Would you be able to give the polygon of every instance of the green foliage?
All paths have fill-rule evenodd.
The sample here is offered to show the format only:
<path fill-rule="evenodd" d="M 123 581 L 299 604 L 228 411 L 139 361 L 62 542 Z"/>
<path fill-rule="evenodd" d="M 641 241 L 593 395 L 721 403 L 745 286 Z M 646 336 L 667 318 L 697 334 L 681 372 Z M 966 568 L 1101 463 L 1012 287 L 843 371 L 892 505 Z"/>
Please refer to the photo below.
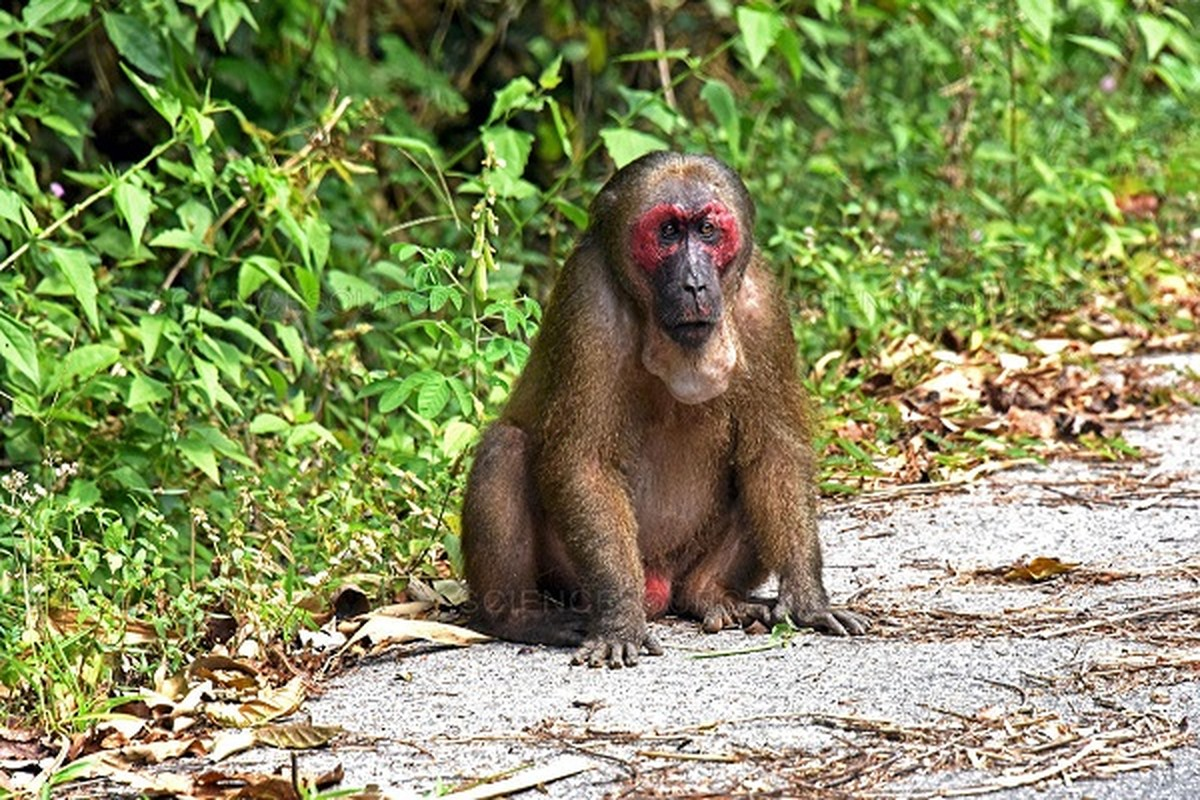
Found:
<path fill-rule="evenodd" d="M 342 3 L 35 0 L 0 17 L 0 345 L 0 687 L 14 710 L 62 723 L 94 707 L 99 694 L 200 646 L 209 611 L 232 612 L 248 629 L 287 633 L 306 621 L 300 600 L 352 580 L 390 598 L 413 578 L 457 565 L 457 510 L 469 446 L 502 403 L 525 360 L 555 268 L 587 223 L 586 203 L 609 170 L 663 146 L 714 152 L 740 169 L 758 200 L 758 235 L 793 302 L 803 357 L 828 365 L 816 389 L 827 398 L 851 396 L 864 377 L 836 368 L 910 333 L 964 348 L 1012 326 L 1035 326 L 1098 290 L 1133 297 L 1122 314 L 1160 315 L 1146 299 L 1147 255 L 1200 224 L 1198 3 L 1055 0 L 689 4 L 647 19 L 645 4 L 617 4 L 602 17 L 592 3 L 490 4 L 398 20 L 381 9 L 357 20 Z M 1162 201 L 1155 216 L 1127 214 L 1129 198 L 1150 195 Z M 838 458 L 868 462 L 872 453 L 843 441 Z M 662 27 L 664 49 L 646 50 L 646 27 Z M 857 412 L 884 420 L 888 412 L 859 397 Z"/>

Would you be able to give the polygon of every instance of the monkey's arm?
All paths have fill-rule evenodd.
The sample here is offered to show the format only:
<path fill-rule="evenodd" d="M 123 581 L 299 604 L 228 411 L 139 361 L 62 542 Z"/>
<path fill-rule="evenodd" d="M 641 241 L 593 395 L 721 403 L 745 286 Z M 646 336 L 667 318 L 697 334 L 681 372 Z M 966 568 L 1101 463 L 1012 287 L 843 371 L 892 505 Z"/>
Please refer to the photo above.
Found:
<path fill-rule="evenodd" d="M 648 632 L 643 604 L 644 578 L 637 542 L 636 520 L 626 488 L 615 468 L 605 465 L 594 449 L 590 454 L 575 440 L 574 445 L 545 453 L 539 484 L 550 523 L 558 530 L 591 605 L 589 629 L 583 645 L 573 654 L 572 663 L 614 667 L 635 665 L 643 648 L 652 655 L 662 654 L 662 648 Z"/>
<path fill-rule="evenodd" d="M 809 405 L 796 374 L 795 347 L 785 306 L 766 289 L 767 281 L 753 270 L 747 276 L 748 289 L 762 288 L 754 313 L 744 315 L 747 372 L 755 377 L 753 393 L 747 391 L 749 382 L 739 383 L 733 394 L 733 411 L 739 424 L 735 458 L 739 491 L 763 565 L 779 577 L 781 593 L 771 615 L 778 621 L 789 616 L 793 623 L 838 635 L 858 635 L 869 629 L 869 620 L 848 610 L 831 608 L 822 578 L 823 565 L 818 530 L 817 489 L 817 459 L 812 447 Z"/>
<path fill-rule="evenodd" d="M 573 663 L 616 667 L 636 664 L 642 649 L 657 656 L 663 650 L 648 632 L 643 604 L 644 576 L 637 540 L 637 523 L 629 490 L 619 468 L 622 442 L 627 441 L 625 397 L 619 376 L 621 364 L 633 356 L 621 349 L 637 339 L 627 330 L 613 330 L 632 323 L 616 309 L 615 292 L 602 268 L 586 269 L 589 250 L 567 265 L 546 315 L 547 325 L 531 361 L 537 361 L 536 372 L 547 377 L 538 388 L 541 401 L 530 422 L 538 429 L 538 453 L 534 460 L 534 476 L 548 527 L 563 545 L 590 604 L 589 628 L 583 646 L 573 655 Z"/>
<path fill-rule="evenodd" d="M 764 565 L 779 576 L 779 597 L 772 611 L 772 618 L 777 622 L 788 616 L 794 624 L 813 628 L 836 635 L 859 635 L 869 629 L 869 620 L 850 611 L 830 607 L 822 576 L 822 557 L 818 533 L 814 453 L 804 440 L 791 431 L 777 429 L 765 434 L 763 447 L 749 459 L 739 461 L 739 488 Z"/>

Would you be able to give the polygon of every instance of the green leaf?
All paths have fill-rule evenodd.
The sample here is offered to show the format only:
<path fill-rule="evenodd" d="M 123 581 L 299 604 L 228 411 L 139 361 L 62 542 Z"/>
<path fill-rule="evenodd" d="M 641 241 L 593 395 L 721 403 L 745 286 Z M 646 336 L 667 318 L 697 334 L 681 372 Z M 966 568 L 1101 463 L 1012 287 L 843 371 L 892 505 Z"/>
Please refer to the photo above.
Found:
<path fill-rule="evenodd" d="M 1017 5 L 1021 13 L 1025 27 L 1035 38 L 1042 42 L 1048 42 L 1050 39 L 1056 15 L 1055 0 L 1017 0 Z"/>
<path fill-rule="evenodd" d="M 1158 56 L 1174 29 L 1174 26 L 1170 23 L 1150 14 L 1141 14 L 1137 16 L 1136 23 L 1144 38 L 1146 43 L 1148 59 L 1152 61 Z"/>
<path fill-rule="evenodd" d="M 323 269 L 327 262 L 331 244 L 331 225 L 319 216 L 311 216 L 304 221 L 304 229 L 311 254 L 312 267 L 317 270 Z"/>
<path fill-rule="evenodd" d="M 226 319 L 206 309 L 202 309 L 191 306 L 185 306 L 186 317 L 196 319 L 203 325 L 233 332 L 245 337 L 265 352 L 277 358 L 283 359 L 285 355 L 257 329 L 241 318 L 234 317 Z"/>
<path fill-rule="evenodd" d="M 32 382 L 35 388 L 40 388 L 40 373 L 35 343 L 30 330 L 23 322 L 0 309 L 0 357 Z"/>
<path fill-rule="evenodd" d="M 574 224 L 577 229 L 581 231 L 586 230 L 589 222 L 589 216 L 586 209 L 564 198 L 559 194 L 552 199 L 553 206 L 569 220 Z"/>
<path fill-rule="evenodd" d="M 705 84 L 700 94 L 724 132 L 732 154 L 735 161 L 740 158 L 741 148 L 741 121 L 736 102 L 732 91 L 724 82 L 716 80 L 709 80 Z"/>
<path fill-rule="evenodd" d="M 426 381 L 418 390 L 416 411 L 422 417 L 428 420 L 433 420 L 443 411 L 451 396 L 451 391 L 444 376 L 436 375 L 436 377 Z"/>
<path fill-rule="evenodd" d="M 226 46 L 229 40 L 236 31 L 242 21 L 246 22 L 253 30 L 258 31 L 257 23 L 249 9 L 242 0 L 216 0 L 214 12 L 209 14 L 207 18 L 212 29 L 213 33 L 222 49 Z"/>
<path fill-rule="evenodd" d="M 89 12 L 91 4 L 82 0 L 33 0 L 24 9 L 22 13 L 22 20 L 26 26 L 32 28 L 46 26 L 84 16 Z"/>
<path fill-rule="evenodd" d="M 217 453 L 233 460 L 248 467 L 255 466 L 245 453 L 241 445 L 228 437 L 218 429 L 210 425 L 199 425 L 194 428 L 194 432 L 202 437 Z"/>
<path fill-rule="evenodd" d="M 144 361 L 148 363 L 153 361 L 158 349 L 158 345 L 168 320 L 165 315 L 145 315 L 139 319 L 139 331 L 142 339 Z"/>
<path fill-rule="evenodd" d="M 293 270 L 299 290 L 300 296 L 305 307 L 311 311 L 315 311 L 320 304 L 321 292 L 320 280 L 314 272 L 301 266 L 295 266 Z"/>
<path fill-rule="evenodd" d="M 491 176 L 491 184 L 501 197 L 510 197 L 519 199 L 527 194 L 521 179 L 525 171 L 535 138 L 532 134 L 505 126 L 496 126 L 485 129 L 481 136 L 485 146 L 491 144 L 500 162 L 498 168 Z"/>
<path fill-rule="evenodd" d="M 97 305 L 98 292 L 89 255 L 80 250 L 51 246 L 47 248 L 63 274 L 93 331 L 100 331 L 100 326 Z"/>
<path fill-rule="evenodd" d="M 301 336 L 296 327 L 283 323 L 275 323 L 276 335 L 283 346 L 294 369 L 297 374 L 302 370 L 308 359 Z"/>
<path fill-rule="evenodd" d="M 15 223 L 23 227 L 24 223 L 22 212 L 24 204 L 20 196 L 14 191 L 4 188 L 0 188 L 0 219 L 4 219 Z"/>
<path fill-rule="evenodd" d="M 1098 37 L 1072 34 L 1065 37 L 1068 41 L 1124 64 L 1126 59 L 1120 48 L 1110 40 Z"/>
<path fill-rule="evenodd" d="M 668 144 L 657 137 L 635 130 L 619 128 L 608 128 L 600 131 L 600 135 L 610 156 L 617 167 L 621 168 L 645 154 L 656 151 L 668 149 Z"/>
<path fill-rule="evenodd" d="M 542 72 L 539 77 L 538 84 L 542 89 L 548 91 L 557 87 L 562 82 L 561 73 L 561 67 L 563 58 L 560 53 Z"/>
<path fill-rule="evenodd" d="M 444 377 L 438 373 L 431 370 L 422 370 L 406 377 L 397 384 L 389 381 L 381 382 L 389 388 L 380 396 L 379 409 L 381 413 L 389 413 L 404 404 L 414 389 L 421 387 L 430 382 L 445 381 Z"/>
<path fill-rule="evenodd" d="M 781 32 L 776 44 L 777 49 L 787 65 L 793 81 L 799 83 L 804 73 L 804 61 L 800 37 L 793 28 L 786 27 Z"/>
<path fill-rule="evenodd" d="M 239 266 L 237 295 L 239 300 L 244 301 L 250 297 L 270 279 L 267 273 L 251 261 L 256 258 L 263 259 L 269 258 L 264 256 L 252 256 L 246 260 Z"/>
<path fill-rule="evenodd" d="M 122 58 L 149 75 L 159 78 L 166 77 L 169 72 L 169 63 L 165 49 L 155 30 L 140 19 L 129 15 L 106 11 L 103 15 L 103 24 L 111 42 Z"/>
<path fill-rule="evenodd" d="M 254 255 L 247 258 L 239 268 L 238 291 L 239 299 L 246 300 L 268 279 L 297 303 L 305 305 L 305 301 L 280 273 L 280 262 L 271 257 L 260 255 Z"/>
<path fill-rule="evenodd" d="M 135 375 L 131 383 L 127 397 L 126 404 L 131 410 L 138 411 L 171 398 L 171 392 L 167 386 L 160 382 L 146 375 Z"/>
<path fill-rule="evenodd" d="M 202 242 L 191 232 L 177 228 L 173 228 L 162 231 L 153 237 L 149 243 L 150 247 L 164 247 L 185 250 L 207 251 Z"/>
<path fill-rule="evenodd" d="M 249 428 L 250 433 L 257 435 L 279 433 L 290 430 L 292 426 L 288 421 L 277 415 L 266 412 L 257 414 L 251 422 Z"/>
<path fill-rule="evenodd" d="M 737 9 L 736 19 L 749 55 L 751 67 L 758 68 L 784 28 L 784 19 L 778 11 L 771 9 L 762 9 L 743 6 Z"/>
<path fill-rule="evenodd" d="M 127 181 L 122 181 L 117 185 L 114 195 L 117 210 L 129 226 L 132 240 L 136 243 L 140 241 L 153 207 L 153 201 L 149 192 L 141 186 Z"/>
<path fill-rule="evenodd" d="M 170 126 L 174 127 L 182 109 L 181 101 L 172 94 L 165 94 L 156 87 L 142 79 L 138 74 L 123 63 L 120 66 L 127 76 L 147 101 L 167 122 Z"/>
<path fill-rule="evenodd" d="M 286 439 L 287 447 L 293 449 L 315 442 L 327 444 L 338 450 L 342 450 L 342 445 L 328 429 L 316 422 L 309 422 L 294 426 Z"/>
<path fill-rule="evenodd" d="M 447 424 L 443 432 L 441 447 L 442 453 L 448 458 L 455 458 L 464 451 L 474 440 L 478 433 L 478 429 L 472 424 L 459 420 L 453 420 Z"/>
<path fill-rule="evenodd" d="M 337 270 L 332 270 L 327 273 L 326 277 L 330 284 L 334 296 L 342 309 L 347 310 L 373 304 L 380 299 L 381 293 L 378 288 L 357 276 Z"/>
<path fill-rule="evenodd" d="M 75 379 L 85 381 L 99 372 L 108 368 L 118 361 L 121 352 L 114 346 L 102 344 L 89 344 L 72 350 L 59 362 L 59 366 L 49 383 L 48 389 L 52 391 L 66 387 Z"/>
<path fill-rule="evenodd" d="M 177 447 L 181 455 L 189 462 L 199 469 L 215 483 L 220 484 L 220 477 L 214 449 L 203 437 L 195 433 L 190 433 L 178 441 Z"/>
<path fill-rule="evenodd" d="M 491 112 L 485 124 L 489 126 L 494 122 L 505 117 L 512 111 L 540 107 L 542 101 L 532 97 L 536 89 L 533 83 L 526 77 L 522 76 L 514 79 L 502 88 L 496 92 Z"/>

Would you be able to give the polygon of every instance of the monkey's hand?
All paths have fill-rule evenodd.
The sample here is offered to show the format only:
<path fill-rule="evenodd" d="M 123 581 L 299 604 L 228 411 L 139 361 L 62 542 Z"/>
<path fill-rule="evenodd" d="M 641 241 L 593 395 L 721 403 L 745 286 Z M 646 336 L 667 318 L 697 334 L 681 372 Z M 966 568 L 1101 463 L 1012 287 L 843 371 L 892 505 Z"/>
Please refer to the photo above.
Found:
<path fill-rule="evenodd" d="M 864 634 L 871 628 L 871 622 L 867 617 L 845 609 L 830 607 L 827 602 L 818 602 L 805 598 L 806 592 L 798 592 L 785 586 L 781 588 L 779 600 L 772 610 L 772 618 L 774 622 L 781 622 L 786 619 L 798 627 L 809 627 L 823 633 L 838 636 L 855 636 Z"/>
<path fill-rule="evenodd" d="M 587 637 L 581 647 L 573 655 L 570 662 L 574 665 L 586 665 L 594 668 L 606 665 L 610 668 L 620 668 L 624 666 L 636 666 L 643 648 L 648 655 L 663 655 L 663 649 L 654 636 L 648 633 L 644 615 L 640 620 L 629 619 L 610 626 L 601 625 L 599 631 Z"/>

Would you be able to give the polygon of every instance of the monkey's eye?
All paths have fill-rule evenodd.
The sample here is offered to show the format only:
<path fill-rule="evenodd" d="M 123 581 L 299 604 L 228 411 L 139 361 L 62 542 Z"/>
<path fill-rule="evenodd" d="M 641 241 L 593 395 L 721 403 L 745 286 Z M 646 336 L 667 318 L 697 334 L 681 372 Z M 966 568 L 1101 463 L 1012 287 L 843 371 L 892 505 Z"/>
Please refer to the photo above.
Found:
<path fill-rule="evenodd" d="M 674 242 L 678 240 L 681 233 L 679 225 L 673 220 L 669 220 L 662 223 L 659 230 L 660 237 L 663 242 L 668 243 Z"/>
<path fill-rule="evenodd" d="M 715 240 L 718 234 L 716 226 L 708 219 L 704 219 L 699 224 L 697 228 L 697 232 L 704 241 L 711 242 Z"/>

